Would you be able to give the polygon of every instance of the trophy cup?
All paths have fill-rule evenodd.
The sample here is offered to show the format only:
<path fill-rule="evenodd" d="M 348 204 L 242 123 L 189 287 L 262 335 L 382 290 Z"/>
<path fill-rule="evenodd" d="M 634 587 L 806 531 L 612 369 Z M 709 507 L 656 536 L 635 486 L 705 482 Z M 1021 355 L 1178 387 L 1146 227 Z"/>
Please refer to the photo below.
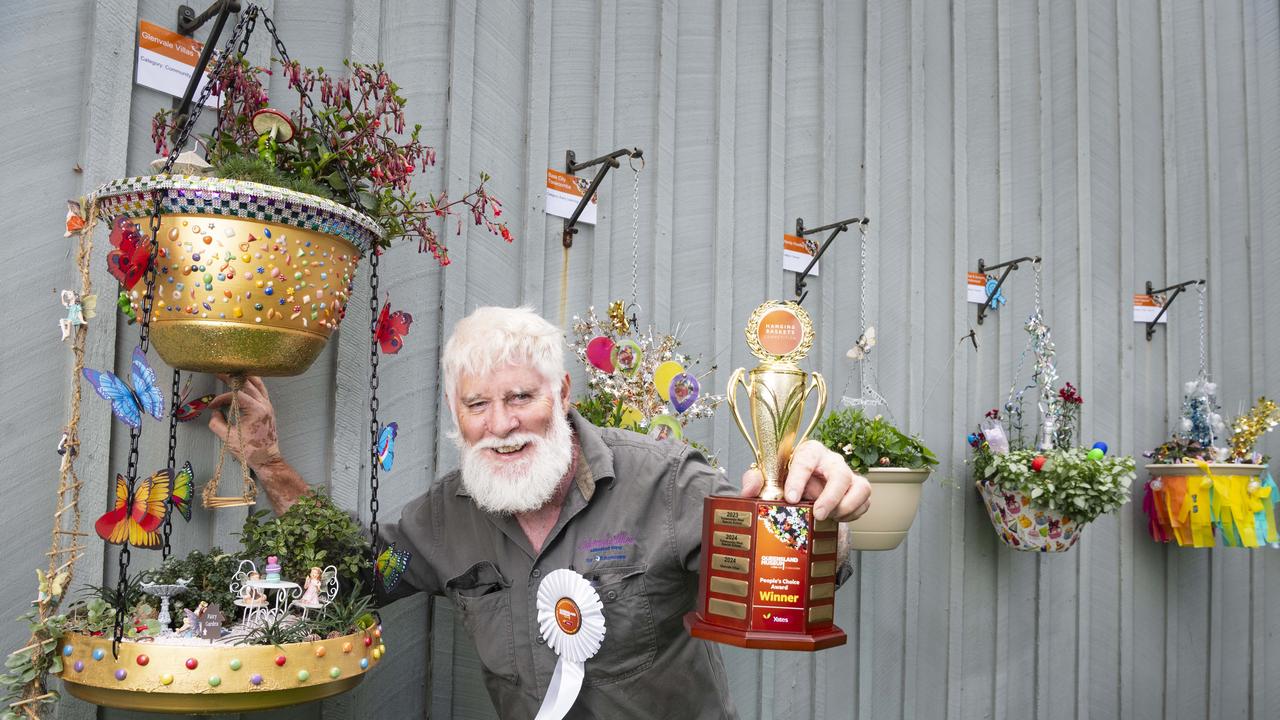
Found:
<path fill-rule="evenodd" d="M 826 384 L 820 373 L 805 373 L 796 363 L 812 348 L 813 330 L 809 316 L 797 303 L 769 301 L 755 309 L 746 327 L 747 345 L 762 363 L 748 373 L 741 367 L 734 372 L 728 385 L 728 403 L 738 427 L 748 441 L 765 482 L 760 497 L 712 496 L 704 500 L 702 556 L 697 608 L 685 616 L 684 623 L 693 636 L 746 648 L 814 651 L 845 644 L 848 636 L 833 623 L 838 524 L 833 520 L 815 521 L 812 502 L 784 503 L 783 489 L 793 449 L 808 436 L 826 407 Z M 746 387 L 753 433 L 748 431 L 737 408 L 736 386 Z M 812 391 L 817 390 L 817 410 L 803 432 L 799 432 L 805 403 Z"/>

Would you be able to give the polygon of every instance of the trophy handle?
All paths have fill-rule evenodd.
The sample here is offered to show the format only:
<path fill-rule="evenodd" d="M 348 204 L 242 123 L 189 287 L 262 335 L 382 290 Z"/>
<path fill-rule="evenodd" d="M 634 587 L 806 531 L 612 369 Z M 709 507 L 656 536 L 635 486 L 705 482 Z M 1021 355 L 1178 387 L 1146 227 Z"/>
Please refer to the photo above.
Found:
<path fill-rule="evenodd" d="M 750 389 L 744 379 L 746 372 L 745 368 L 737 368 L 732 375 L 728 384 L 727 403 L 737 426 L 741 433 L 748 443 L 751 449 L 757 465 L 762 467 L 763 463 L 760 452 L 752 438 L 752 434 L 747 429 L 738 411 L 736 396 L 736 388 L 740 385 L 747 390 L 750 397 Z"/>
<path fill-rule="evenodd" d="M 825 411 L 827 396 L 827 388 L 824 377 L 819 373 L 812 372 L 805 393 L 806 401 L 810 392 L 816 387 L 818 394 L 818 400 L 814 415 L 806 428 L 796 441 L 797 446 L 802 443 L 808 438 Z"/>

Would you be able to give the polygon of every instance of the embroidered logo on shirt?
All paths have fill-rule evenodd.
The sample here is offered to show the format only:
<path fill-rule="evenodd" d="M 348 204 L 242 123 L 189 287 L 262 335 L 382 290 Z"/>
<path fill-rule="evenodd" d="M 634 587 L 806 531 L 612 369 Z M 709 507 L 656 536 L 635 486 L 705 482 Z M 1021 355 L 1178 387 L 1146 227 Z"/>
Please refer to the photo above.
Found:
<path fill-rule="evenodd" d="M 577 550 L 584 555 L 584 563 L 588 567 L 600 562 L 629 561 L 633 558 L 636 540 L 629 532 L 624 531 L 598 538 L 588 538 L 578 543 Z"/>

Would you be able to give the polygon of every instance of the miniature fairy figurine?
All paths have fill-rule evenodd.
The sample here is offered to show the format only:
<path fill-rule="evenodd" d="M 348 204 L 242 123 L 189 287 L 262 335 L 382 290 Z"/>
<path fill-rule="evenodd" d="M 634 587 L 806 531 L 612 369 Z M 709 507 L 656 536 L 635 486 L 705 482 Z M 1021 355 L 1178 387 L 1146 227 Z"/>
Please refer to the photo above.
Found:
<path fill-rule="evenodd" d="M 73 290 L 63 290 L 63 307 L 67 307 L 67 316 L 58 321 L 58 326 L 63 332 L 63 341 L 68 339 L 77 325 L 84 325 L 84 306 L 77 292 Z"/>
<path fill-rule="evenodd" d="M 184 620 L 181 626 L 176 631 L 178 635 L 189 637 L 201 635 L 203 630 L 203 623 L 204 615 L 209 605 L 207 601 L 201 601 L 194 611 L 184 609 Z"/>
<path fill-rule="evenodd" d="M 253 584 L 260 580 L 260 574 L 256 570 L 248 572 L 247 581 L 241 591 L 241 599 L 244 605 L 250 607 L 255 607 L 267 604 L 267 598 L 264 591 L 259 587 Z"/>
<path fill-rule="evenodd" d="M 313 566 L 310 570 L 309 576 L 305 579 L 304 591 L 299 601 L 300 604 L 314 607 L 319 605 L 319 593 L 323 583 L 322 578 L 322 572 L 321 568 L 317 566 Z"/>

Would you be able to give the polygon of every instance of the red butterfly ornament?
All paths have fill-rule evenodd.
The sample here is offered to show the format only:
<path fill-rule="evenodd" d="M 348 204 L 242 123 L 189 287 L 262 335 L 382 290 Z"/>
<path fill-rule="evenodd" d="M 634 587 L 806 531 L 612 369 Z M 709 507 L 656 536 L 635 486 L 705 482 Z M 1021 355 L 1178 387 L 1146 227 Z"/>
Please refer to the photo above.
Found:
<path fill-rule="evenodd" d="M 376 337 L 384 354 L 397 354 L 403 346 L 404 337 L 408 334 L 413 319 L 409 313 L 402 311 L 391 312 L 389 301 L 382 308 L 376 327 Z"/>
<path fill-rule="evenodd" d="M 139 478 L 131 494 L 127 479 L 122 474 L 117 474 L 113 507 L 94 524 L 98 535 L 108 543 L 121 544 L 127 541 L 129 545 L 144 548 L 158 548 L 162 543 L 162 536 L 159 530 L 167 513 L 166 501 L 169 497 L 173 475 L 172 470 L 165 468 L 148 477 Z"/>
<path fill-rule="evenodd" d="M 150 245 L 145 242 L 139 226 L 131 221 L 128 217 L 122 215 L 113 220 L 110 242 L 113 248 L 108 255 L 108 269 L 127 291 L 132 289 L 144 276 L 150 264 Z"/>

